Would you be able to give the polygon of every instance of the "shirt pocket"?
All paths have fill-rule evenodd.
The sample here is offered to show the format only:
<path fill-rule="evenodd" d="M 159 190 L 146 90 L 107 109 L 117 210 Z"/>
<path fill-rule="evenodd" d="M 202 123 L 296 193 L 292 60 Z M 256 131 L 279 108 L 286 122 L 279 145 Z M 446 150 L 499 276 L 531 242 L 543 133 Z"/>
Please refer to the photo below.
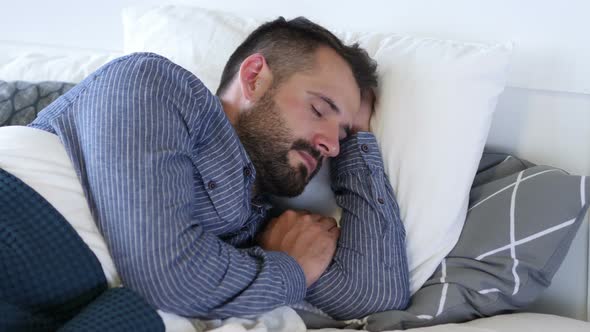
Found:
<path fill-rule="evenodd" d="M 208 198 L 219 218 L 219 223 L 216 227 L 223 234 L 237 230 L 242 227 L 248 218 L 248 212 L 244 203 L 246 198 L 245 193 L 244 181 L 242 173 L 232 169 L 236 167 L 212 167 L 202 163 L 197 165 L 198 176 L 201 181 L 197 181 L 197 190 L 203 192 Z"/>

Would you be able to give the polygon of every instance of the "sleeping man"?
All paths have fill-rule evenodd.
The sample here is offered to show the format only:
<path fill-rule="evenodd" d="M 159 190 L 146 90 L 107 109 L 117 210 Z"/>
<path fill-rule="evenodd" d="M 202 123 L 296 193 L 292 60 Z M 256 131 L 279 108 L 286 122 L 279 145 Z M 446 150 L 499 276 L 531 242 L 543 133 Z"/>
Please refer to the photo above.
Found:
<path fill-rule="evenodd" d="M 405 248 L 405 234 L 394 194 L 388 182 L 374 135 L 368 131 L 373 99 L 372 89 L 377 85 L 375 62 L 358 45 L 346 46 L 329 31 L 303 18 L 287 21 L 281 18 L 258 27 L 234 52 L 227 63 L 215 96 L 195 75 L 156 54 L 131 54 L 106 64 L 44 110 L 30 126 L 59 135 L 77 171 L 95 219 L 105 239 L 124 284 L 140 294 L 156 308 L 188 317 L 215 318 L 256 314 L 306 300 L 336 319 L 358 318 L 374 312 L 405 308 L 409 300 L 408 271 Z M 340 228 L 333 219 L 306 212 L 288 211 L 268 221 L 268 195 L 298 196 L 326 159 L 331 158 L 332 187 L 343 212 Z"/>

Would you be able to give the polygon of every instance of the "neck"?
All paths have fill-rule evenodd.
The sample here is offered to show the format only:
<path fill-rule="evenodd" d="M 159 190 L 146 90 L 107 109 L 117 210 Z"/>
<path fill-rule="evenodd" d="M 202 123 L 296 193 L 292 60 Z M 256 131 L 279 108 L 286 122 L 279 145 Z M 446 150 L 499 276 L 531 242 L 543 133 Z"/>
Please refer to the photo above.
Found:
<path fill-rule="evenodd" d="M 240 93 L 239 86 L 234 83 L 230 84 L 224 93 L 219 97 L 223 107 L 223 110 L 230 122 L 235 128 L 238 121 L 238 117 L 241 109 L 240 97 Z"/>
<path fill-rule="evenodd" d="M 233 98 L 233 89 L 230 87 L 227 92 L 223 94 L 220 98 L 224 113 L 234 128 L 236 128 L 240 111 L 240 105 L 237 98 Z M 251 196 L 252 198 L 256 197 L 259 193 L 259 184 L 256 178 L 251 189 Z M 239 136 L 238 139 L 242 139 Z"/>
<path fill-rule="evenodd" d="M 225 98 L 220 98 L 223 109 L 224 112 L 232 125 L 235 128 L 238 119 L 239 109 L 235 103 L 232 103 L 232 101 Z"/>

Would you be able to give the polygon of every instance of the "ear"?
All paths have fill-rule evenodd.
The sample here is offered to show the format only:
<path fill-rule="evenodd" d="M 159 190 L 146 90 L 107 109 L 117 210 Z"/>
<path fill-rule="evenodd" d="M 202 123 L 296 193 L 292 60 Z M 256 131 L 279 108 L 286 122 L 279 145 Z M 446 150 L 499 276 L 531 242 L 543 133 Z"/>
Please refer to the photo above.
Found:
<path fill-rule="evenodd" d="M 249 104 L 244 106 L 249 106 L 255 103 L 258 99 L 264 95 L 267 90 L 272 86 L 272 73 L 266 62 L 266 60 L 263 55 L 258 52 L 247 57 L 240 66 L 238 79 L 244 103 Z"/>

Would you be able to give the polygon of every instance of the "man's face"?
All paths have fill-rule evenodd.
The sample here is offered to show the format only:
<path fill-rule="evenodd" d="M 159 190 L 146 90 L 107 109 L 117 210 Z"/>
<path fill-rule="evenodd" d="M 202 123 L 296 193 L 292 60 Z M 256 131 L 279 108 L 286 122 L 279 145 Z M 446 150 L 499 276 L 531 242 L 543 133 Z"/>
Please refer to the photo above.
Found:
<path fill-rule="evenodd" d="M 241 112 L 237 120 L 236 130 L 250 157 L 257 171 L 257 181 L 260 191 L 279 196 L 296 196 L 302 193 L 307 184 L 319 170 L 325 158 L 334 157 L 339 154 L 339 141 L 344 139 L 360 104 L 360 91 L 349 66 L 337 53 L 328 48 L 319 48 L 316 54 L 315 66 L 311 71 L 295 73 L 275 89 L 268 90 L 251 109 Z"/>

